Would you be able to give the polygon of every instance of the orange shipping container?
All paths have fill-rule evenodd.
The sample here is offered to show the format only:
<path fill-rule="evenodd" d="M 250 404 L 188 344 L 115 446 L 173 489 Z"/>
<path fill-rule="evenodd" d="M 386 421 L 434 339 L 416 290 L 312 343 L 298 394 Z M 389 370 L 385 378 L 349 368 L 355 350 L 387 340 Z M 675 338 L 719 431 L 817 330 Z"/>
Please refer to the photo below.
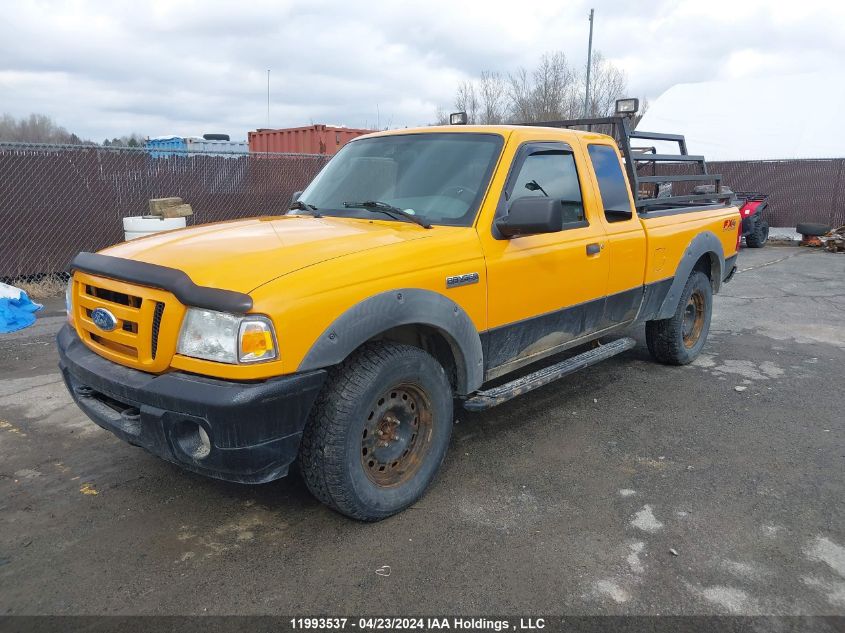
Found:
<path fill-rule="evenodd" d="M 334 155 L 347 142 L 359 136 L 373 132 L 375 130 L 356 129 L 341 127 L 334 127 L 319 124 L 305 127 L 277 129 L 261 129 L 249 132 L 248 137 L 249 151 L 254 153 L 259 152 L 272 152 Z"/>

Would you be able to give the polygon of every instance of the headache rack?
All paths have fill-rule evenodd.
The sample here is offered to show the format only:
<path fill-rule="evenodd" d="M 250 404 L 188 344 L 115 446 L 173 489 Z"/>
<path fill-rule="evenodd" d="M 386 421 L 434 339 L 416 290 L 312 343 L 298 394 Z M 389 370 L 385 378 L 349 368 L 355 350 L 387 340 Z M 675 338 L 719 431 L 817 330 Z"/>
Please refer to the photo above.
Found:
<path fill-rule="evenodd" d="M 606 134 L 615 139 L 624 158 L 626 171 L 634 194 L 637 211 L 641 214 L 672 211 L 680 209 L 687 210 L 702 207 L 727 204 L 732 200 L 732 194 L 728 192 L 722 193 L 721 174 L 709 174 L 704 156 L 688 154 L 684 135 L 638 131 L 631 129 L 629 116 L 612 116 L 610 117 L 588 118 L 527 123 L 522 125 L 575 129 Z M 675 154 L 658 154 L 655 147 L 632 147 L 631 139 L 674 142 L 678 144 L 679 153 Z M 693 192 L 682 195 L 671 195 L 671 188 L 674 184 L 689 183 L 689 189 Z M 676 173 L 658 174 L 658 165 L 669 166 L 673 170 L 693 169 L 696 173 Z M 714 191 L 696 192 L 695 184 L 711 185 Z M 661 185 L 667 184 L 665 190 L 670 195 L 661 195 Z M 698 186 L 698 191 L 710 188 Z"/>

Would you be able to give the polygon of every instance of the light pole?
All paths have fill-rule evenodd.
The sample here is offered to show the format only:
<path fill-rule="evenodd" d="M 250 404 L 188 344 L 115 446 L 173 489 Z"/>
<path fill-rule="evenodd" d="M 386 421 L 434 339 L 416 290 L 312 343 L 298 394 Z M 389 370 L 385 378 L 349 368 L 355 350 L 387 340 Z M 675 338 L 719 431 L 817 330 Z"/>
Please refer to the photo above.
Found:
<path fill-rule="evenodd" d="M 594 8 L 590 10 L 589 19 L 590 25 L 589 32 L 588 55 L 587 61 L 586 80 L 585 102 L 584 111 L 584 117 L 589 118 L 590 90 L 591 60 L 593 29 Z"/>
<path fill-rule="evenodd" d="M 267 69 L 267 128 L 270 129 L 270 69 Z"/>

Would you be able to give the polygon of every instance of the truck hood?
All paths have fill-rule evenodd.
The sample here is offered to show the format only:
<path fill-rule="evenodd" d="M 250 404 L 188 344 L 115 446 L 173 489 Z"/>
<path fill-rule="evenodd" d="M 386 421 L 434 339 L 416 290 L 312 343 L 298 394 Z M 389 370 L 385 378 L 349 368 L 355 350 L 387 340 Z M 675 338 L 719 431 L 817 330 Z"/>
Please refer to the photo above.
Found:
<path fill-rule="evenodd" d="M 297 270 L 350 254 L 408 241 L 430 237 L 436 230 L 430 231 L 411 223 L 331 217 L 276 216 L 226 222 L 167 232 L 123 243 L 103 250 L 101 254 L 146 262 L 184 271 L 198 285 L 225 289 L 248 293 L 263 284 Z"/>

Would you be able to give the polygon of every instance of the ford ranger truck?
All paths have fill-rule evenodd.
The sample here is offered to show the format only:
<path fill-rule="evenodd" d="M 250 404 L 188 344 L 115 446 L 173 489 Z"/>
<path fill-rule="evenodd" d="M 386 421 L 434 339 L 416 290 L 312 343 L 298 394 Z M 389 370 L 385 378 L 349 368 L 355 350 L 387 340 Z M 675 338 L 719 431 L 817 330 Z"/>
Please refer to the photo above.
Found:
<path fill-rule="evenodd" d="M 694 360 L 707 340 L 714 295 L 735 269 L 740 220 L 736 207 L 726 206 L 716 194 L 649 199 L 640 192 L 652 184 L 635 165 L 651 164 L 609 135 L 560 127 L 456 125 L 380 132 L 349 141 L 301 194 L 288 214 L 203 225 L 142 238 L 93 253 L 81 253 L 72 261 L 67 300 L 69 321 L 58 334 L 60 368 L 73 399 L 94 422 L 128 442 L 197 474 L 252 485 L 281 478 L 296 463 L 311 493 L 334 509 L 357 520 L 375 521 L 399 512 L 420 498 L 439 470 L 450 440 L 454 405 L 481 411 L 633 347 L 624 331 L 644 323 L 649 352 L 658 362 L 681 365 Z"/>

